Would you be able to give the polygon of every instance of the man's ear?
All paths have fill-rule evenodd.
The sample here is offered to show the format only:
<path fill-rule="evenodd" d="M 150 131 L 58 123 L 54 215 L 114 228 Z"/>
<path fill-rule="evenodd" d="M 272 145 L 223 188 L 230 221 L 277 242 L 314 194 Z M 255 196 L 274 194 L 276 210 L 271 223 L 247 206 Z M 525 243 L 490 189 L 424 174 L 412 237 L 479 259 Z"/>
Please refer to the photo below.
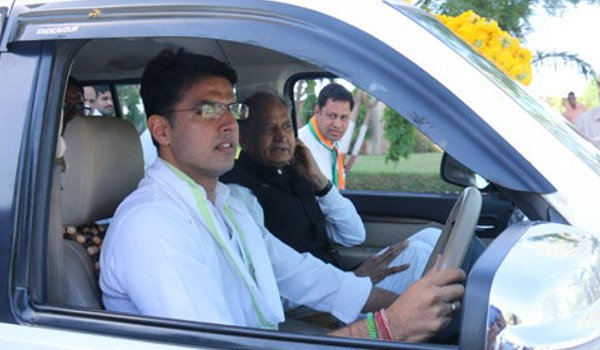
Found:
<path fill-rule="evenodd" d="M 314 113 L 312 114 L 316 115 L 320 113 L 320 108 L 318 104 L 315 104 L 314 109 Z"/>
<path fill-rule="evenodd" d="M 165 147 L 171 145 L 171 126 L 168 120 L 164 116 L 153 114 L 148 118 L 147 122 L 147 126 L 153 138 L 161 147 Z"/>

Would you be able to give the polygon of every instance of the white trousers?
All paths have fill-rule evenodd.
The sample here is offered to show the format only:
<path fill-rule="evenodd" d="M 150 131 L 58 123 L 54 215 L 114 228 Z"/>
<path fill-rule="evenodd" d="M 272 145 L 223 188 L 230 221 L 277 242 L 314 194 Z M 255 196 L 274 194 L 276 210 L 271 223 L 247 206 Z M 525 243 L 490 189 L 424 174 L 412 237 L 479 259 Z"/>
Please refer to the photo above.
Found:
<path fill-rule="evenodd" d="M 389 265 L 396 266 L 409 262 L 410 266 L 407 270 L 388 276 L 375 286 L 395 293 L 400 294 L 413 283 L 420 279 L 431 254 L 441 234 L 441 230 L 436 228 L 426 228 L 414 234 L 407 239 L 409 243 L 408 247 L 398 255 L 394 261 Z M 377 254 L 383 253 L 387 248 L 383 250 Z"/>

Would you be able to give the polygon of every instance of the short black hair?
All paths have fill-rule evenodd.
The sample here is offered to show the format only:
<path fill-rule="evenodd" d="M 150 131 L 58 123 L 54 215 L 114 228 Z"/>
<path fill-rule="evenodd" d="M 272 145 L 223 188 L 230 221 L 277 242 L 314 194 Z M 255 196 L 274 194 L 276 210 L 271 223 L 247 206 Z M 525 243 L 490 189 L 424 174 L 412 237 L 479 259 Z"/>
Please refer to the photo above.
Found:
<path fill-rule="evenodd" d="M 222 77 L 226 79 L 233 85 L 237 82 L 237 75 L 234 69 L 225 63 L 212 57 L 188 52 L 180 48 L 176 53 L 171 50 L 165 50 L 150 60 L 143 73 L 140 91 L 147 117 L 156 114 L 164 116 L 171 123 L 172 116 L 168 111 L 181 99 L 188 88 L 199 79 L 207 77 Z"/>
<path fill-rule="evenodd" d="M 99 85 L 95 85 L 94 88 L 96 92 L 97 96 L 98 95 L 107 91 L 110 91 L 110 86 L 107 84 L 103 84 Z"/>
<path fill-rule="evenodd" d="M 335 83 L 331 83 L 324 87 L 320 92 L 318 98 L 318 104 L 319 108 L 323 108 L 326 104 L 329 99 L 333 101 L 344 101 L 349 102 L 351 111 L 354 106 L 354 100 L 352 94 L 343 86 L 339 84 Z"/>
<path fill-rule="evenodd" d="M 67 83 L 67 87 L 72 86 L 76 87 L 82 94 L 83 92 L 83 88 L 79 81 L 74 77 L 69 75 Z"/>

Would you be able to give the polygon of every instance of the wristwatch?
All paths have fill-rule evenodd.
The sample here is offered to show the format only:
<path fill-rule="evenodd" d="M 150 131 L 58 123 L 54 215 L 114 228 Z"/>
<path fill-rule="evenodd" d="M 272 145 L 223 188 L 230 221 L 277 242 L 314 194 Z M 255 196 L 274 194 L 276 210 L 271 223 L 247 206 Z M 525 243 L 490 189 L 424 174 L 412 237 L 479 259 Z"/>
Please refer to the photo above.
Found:
<path fill-rule="evenodd" d="M 318 197 L 322 197 L 329 193 L 333 186 L 332 182 L 329 179 L 323 189 L 319 190 L 320 191 L 315 191 L 315 195 Z"/>

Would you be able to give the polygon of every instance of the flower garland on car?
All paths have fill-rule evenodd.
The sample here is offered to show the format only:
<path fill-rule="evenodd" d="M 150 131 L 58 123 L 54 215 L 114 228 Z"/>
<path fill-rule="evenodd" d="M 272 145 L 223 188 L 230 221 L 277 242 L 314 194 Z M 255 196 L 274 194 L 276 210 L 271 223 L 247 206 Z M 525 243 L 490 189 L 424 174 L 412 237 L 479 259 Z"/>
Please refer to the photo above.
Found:
<path fill-rule="evenodd" d="M 499 27 L 496 21 L 487 19 L 478 15 L 474 11 L 470 10 L 455 17 L 439 14 L 435 16 L 457 35 L 467 42 L 471 46 L 511 78 L 520 82 L 525 85 L 529 85 L 532 78 L 531 70 L 532 56 L 531 52 L 527 49 L 520 46 L 519 40 L 513 37 Z"/>

